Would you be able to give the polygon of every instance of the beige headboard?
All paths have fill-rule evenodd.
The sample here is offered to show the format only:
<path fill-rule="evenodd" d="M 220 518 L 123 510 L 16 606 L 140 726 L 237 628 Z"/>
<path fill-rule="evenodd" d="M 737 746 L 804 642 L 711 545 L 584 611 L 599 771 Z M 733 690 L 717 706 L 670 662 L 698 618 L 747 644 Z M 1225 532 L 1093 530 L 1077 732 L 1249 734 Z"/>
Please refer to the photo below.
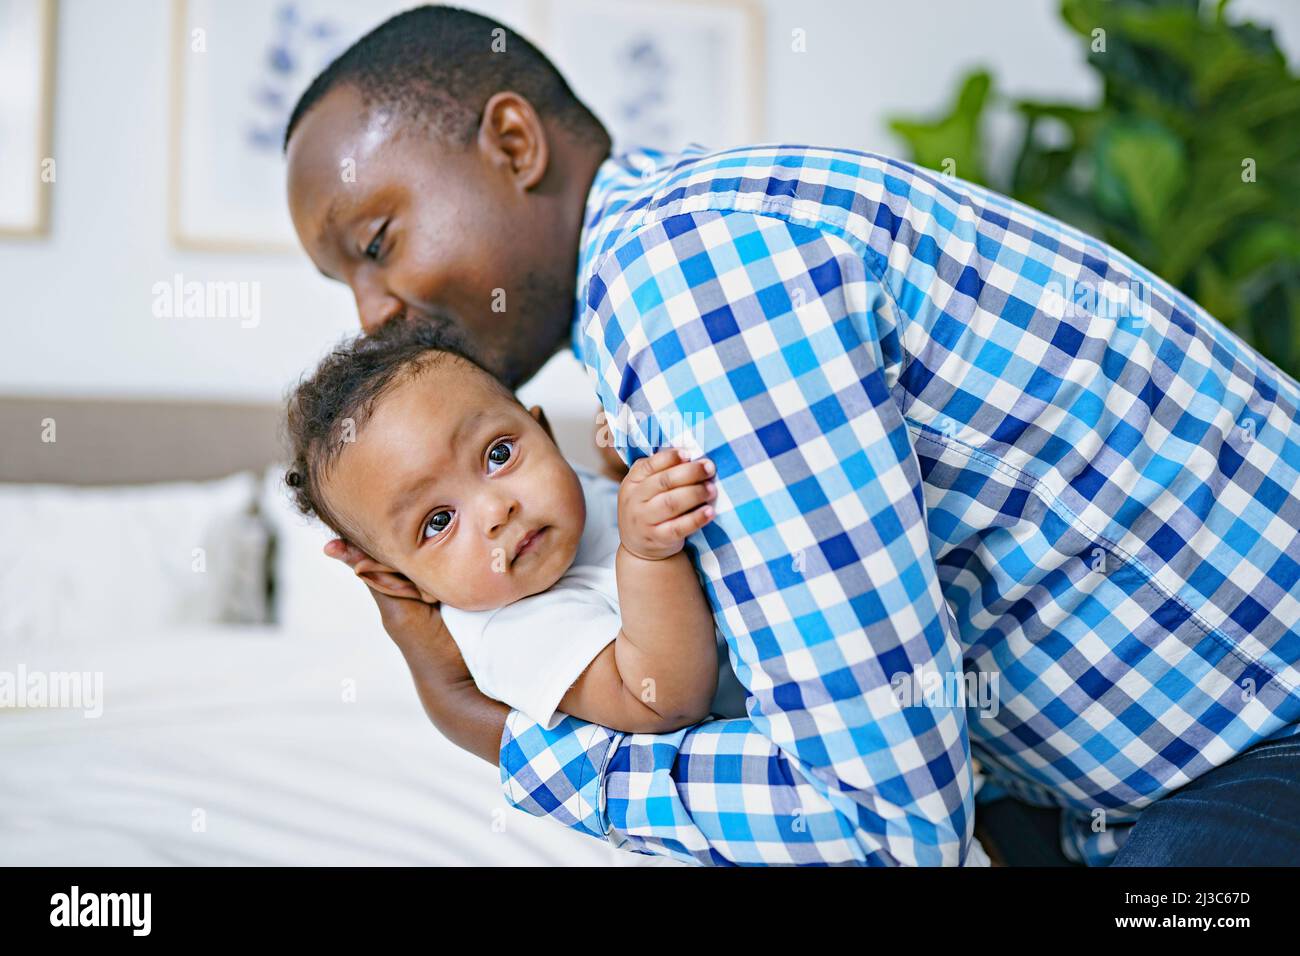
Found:
<path fill-rule="evenodd" d="M 42 482 L 66 484 L 125 484 L 218 478 L 247 469 L 261 472 L 266 466 L 287 460 L 280 433 L 283 410 L 282 404 L 248 404 L 204 401 L 0 396 L 0 482 Z M 569 459 L 594 469 L 600 467 L 592 442 L 592 424 L 590 419 L 561 417 L 550 419 L 558 443 Z M 52 423 L 54 441 L 46 441 Z"/>
<path fill-rule="evenodd" d="M 248 404 L 194 401 L 0 396 L 0 481 L 76 484 L 123 484 L 217 478 L 245 469 L 258 471 L 283 459 L 279 430 L 283 406 L 276 404 Z"/>

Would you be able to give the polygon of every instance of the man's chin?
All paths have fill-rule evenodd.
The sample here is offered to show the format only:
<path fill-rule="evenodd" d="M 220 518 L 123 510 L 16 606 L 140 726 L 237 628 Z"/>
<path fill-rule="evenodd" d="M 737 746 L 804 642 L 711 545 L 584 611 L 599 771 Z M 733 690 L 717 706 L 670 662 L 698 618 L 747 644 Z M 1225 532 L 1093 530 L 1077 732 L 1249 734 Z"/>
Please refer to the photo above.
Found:
<path fill-rule="evenodd" d="M 575 283 L 571 278 L 567 283 L 555 281 L 534 271 L 523 280 L 518 297 L 521 319 L 515 322 L 505 340 L 498 342 L 492 359 L 495 374 L 514 390 L 529 380 L 556 354 L 563 349 L 569 338 L 574 312 Z"/>
<path fill-rule="evenodd" d="M 483 358 L 488 370 L 512 390 L 516 390 L 536 375 L 547 362 L 564 347 L 565 338 L 561 337 L 554 343 L 546 343 L 540 334 L 521 330 L 515 333 L 515 340 L 484 354 Z M 520 346 L 529 342 L 533 347 L 531 351 L 526 351 Z"/>
<path fill-rule="evenodd" d="M 512 390 L 516 390 L 535 376 L 557 350 L 555 349 L 538 359 L 532 357 L 531 360 L 507 362 L 496 375 Z"/>

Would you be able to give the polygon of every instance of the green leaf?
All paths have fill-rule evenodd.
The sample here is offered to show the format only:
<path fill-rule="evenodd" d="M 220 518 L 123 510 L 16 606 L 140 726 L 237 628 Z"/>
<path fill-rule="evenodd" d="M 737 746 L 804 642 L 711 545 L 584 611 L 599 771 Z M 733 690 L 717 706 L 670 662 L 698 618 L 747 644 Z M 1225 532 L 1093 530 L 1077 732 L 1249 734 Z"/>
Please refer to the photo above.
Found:
<path fill-rule="evenodd" d="M 965 79 L 953 106 L 947 114 L 932 122 L 894 118 L 888 126 L 910 146 L 913 160 L 924 166 L 952 173 L 966 180 L 981 184 L 985 183 L 984 167 L 982 157 L 981 122 L 985 106 L 991 92 L 991 78 L 988 72 L 979 70 L 969 74 Z"/>
<path fill-rule="evenodd" d="M 1228 278 L 1239 281 L 1245 281 L 1254 273 L 1276 263 L 1290 263 L 1293 268 L 1300 268 L 1300 231 L 1286 224 L 1275 221 L 1264 221 L 1233 238 L 1225 250 Z"/>
<path fill-rule="evenodd" d="M 1153 122 L 1120 120 L 1103 131 L 1096 144 L 1097 190 L 1099 202 L 1115 211 L 1129 213 L 1144 233 L 1157 234 L 1162 220 L 1185 186 L 1187 177 L 1187 160 L 1182 142 L 1166 129 Z"/>
<path fill-rule="evenodd" d="M 1246 316 L 1246 308 L 1239 295 L 1236 287 L 1223 276 L 1212 260 L 1206 259 L 1201 262 L 1196 275 L 1196 298 L 1200 305 L 1231 329 L 1241 331 Z"/>

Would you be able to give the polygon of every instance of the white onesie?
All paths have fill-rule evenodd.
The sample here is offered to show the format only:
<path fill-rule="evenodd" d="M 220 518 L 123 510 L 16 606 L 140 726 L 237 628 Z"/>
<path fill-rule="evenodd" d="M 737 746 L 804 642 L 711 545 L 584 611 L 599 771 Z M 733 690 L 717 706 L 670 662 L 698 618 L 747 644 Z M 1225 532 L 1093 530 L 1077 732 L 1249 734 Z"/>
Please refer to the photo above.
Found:
<path fill-rule="evenodd" d="M 619 633 L 621 622 L 615 564 L 620 539 L 617 522 L 618 483 L 574 465 L 584 491 L 587 519 L 573 564 L 551 588 L 496 610 L 466 611 L 444 605 L 441 614 L 479 689 L 486 695 L 503 702 L 550 730 L 566 716 L 556 709 L 564 695 L 596 657 Z M 718 645 L 719 681 L 710 711 L 721 717 L 744 717 L 746 693 L 730 666 L 725 645 L 714 632 Z"/>

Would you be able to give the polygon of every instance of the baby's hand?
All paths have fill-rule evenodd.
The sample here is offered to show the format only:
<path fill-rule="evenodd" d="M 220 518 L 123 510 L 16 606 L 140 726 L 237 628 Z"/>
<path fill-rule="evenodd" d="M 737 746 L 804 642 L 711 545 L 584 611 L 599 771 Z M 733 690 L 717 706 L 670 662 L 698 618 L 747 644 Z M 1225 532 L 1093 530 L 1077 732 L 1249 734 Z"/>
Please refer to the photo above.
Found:
<path fill-rule="evenodd" d="M 715 467 L 709 459 L 687 460 L 684 452 L 669 447 L 635 463 L 621 483 L 618 506 L 619 531 L 623 547 L 632 554 L 647 560 L 662 560 L 681 552 L 685 538 L 712 520 L 715 511 L 709 503 L 716 495 Z"/>

